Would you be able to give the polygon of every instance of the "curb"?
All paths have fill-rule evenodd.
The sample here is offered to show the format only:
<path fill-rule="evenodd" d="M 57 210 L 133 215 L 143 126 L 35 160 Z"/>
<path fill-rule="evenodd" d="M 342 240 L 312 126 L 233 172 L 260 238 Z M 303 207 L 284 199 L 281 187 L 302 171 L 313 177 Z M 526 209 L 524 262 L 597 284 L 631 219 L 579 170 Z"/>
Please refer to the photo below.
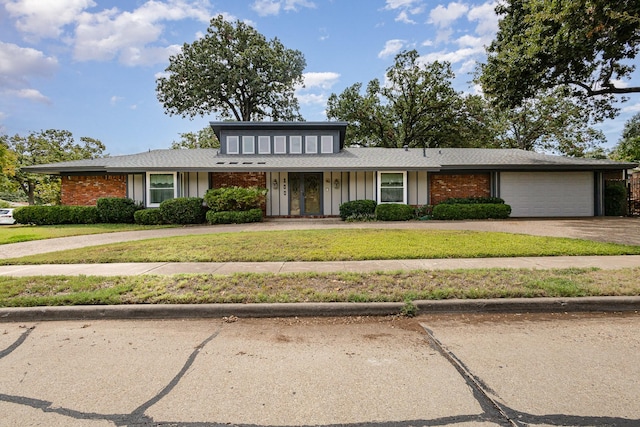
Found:
<path fill-rule="evenodd" d="M 406 303 L 275 303 L 269 304 L 257 303 L 255 304 L 168 304 L 144 305 L 80 306 L 10 308 L 0 308 L 0 322 L 19 322 L 81 320 L 122 320 L 220 318 L 233 316 L 243 318 L 288 317 L 335 317 L 358 316 L 383 316 L 400 314 Z M 532 298 L 453 300 L 423 300 L 413 301 L 419 315 L 457 313 L 523 313 L 534 312 L 538 313 L 567 312 L 617 312 L 640 311 L 640 297 L 580 297 L 576 298 Z"/>

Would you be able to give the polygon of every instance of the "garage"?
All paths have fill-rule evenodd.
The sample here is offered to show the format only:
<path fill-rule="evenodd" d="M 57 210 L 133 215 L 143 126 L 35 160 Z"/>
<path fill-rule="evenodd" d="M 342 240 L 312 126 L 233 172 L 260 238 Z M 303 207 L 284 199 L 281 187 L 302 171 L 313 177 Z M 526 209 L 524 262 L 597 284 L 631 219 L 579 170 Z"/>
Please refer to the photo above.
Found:
<path fill-rule="evenodd" d="M 500 195 L 512 208 L 512 217 L 553 217 L 594 216 L 594 172 L 501 172 L 500 177 Z"/>

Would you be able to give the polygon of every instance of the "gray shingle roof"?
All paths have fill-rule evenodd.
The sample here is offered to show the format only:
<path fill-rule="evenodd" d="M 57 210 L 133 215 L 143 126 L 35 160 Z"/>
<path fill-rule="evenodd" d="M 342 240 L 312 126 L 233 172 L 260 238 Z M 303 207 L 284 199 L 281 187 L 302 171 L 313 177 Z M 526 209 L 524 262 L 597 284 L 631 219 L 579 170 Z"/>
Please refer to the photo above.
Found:
<path fill-rule="evenodd" d="M 570 158 L 515 149 L 488 149 L 466 148 L 419 149 L 375 148 L 346 148 L 338 154 L 240 155 L 220 155 L 216 149 L 154 150 L 137 154 L 74 161 L 26 167 L 25 171 L 55 174 L 90 172 L 97 173 L 129 173 L 149 171 L 314 171 L 339 170 L 343 171 L 356 170 L 421 170 L 436 171 L 459 170 L 586 170 L 627 169 L 634 168 L 637 164 L 594 159 Z"/>

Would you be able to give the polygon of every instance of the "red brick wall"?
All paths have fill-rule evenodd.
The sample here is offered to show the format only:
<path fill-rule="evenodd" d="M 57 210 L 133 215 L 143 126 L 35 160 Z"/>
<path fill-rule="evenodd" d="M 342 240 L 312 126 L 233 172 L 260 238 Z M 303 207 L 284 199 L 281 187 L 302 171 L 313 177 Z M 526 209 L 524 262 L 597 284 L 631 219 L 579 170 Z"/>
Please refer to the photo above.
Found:
<path fill-rule="evenodd" d="M 478 173 L 476 174 L 458 174 L 454 175 L 442 174 L 430 174 L 430 204 L 435 205 L 449 198 L 480 197 L 488 197 L 491 195 L 490 186 L 490 173 Z"/>
<path fill-rule="evenodd" d="M 96 205 L 97 199 L 104 197 L 126 197 L 127 180 L 124 174 L 96 176 L 69 176 L 63 175 L 61 178 L 61 205 L 90 206 Z"/>
<path fill-rule="evenodd" d="M 235 186 L 240 187 L 250 187 L 254 186 L 261 187 L 266 187 L 266 174 L 263 172 L 213 172 L 211 175 L 212 188 L 218 188 Z"/>

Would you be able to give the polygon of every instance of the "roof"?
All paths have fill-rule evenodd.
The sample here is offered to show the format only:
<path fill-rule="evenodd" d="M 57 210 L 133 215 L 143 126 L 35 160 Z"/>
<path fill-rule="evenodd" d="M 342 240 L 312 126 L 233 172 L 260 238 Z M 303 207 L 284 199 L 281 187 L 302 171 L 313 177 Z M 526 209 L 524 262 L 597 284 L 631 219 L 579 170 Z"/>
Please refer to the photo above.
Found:
<path fill-rule="evenodd" d="M 254 171 L 310 171 L 405 170 L 447 171 L 476 170 L 611 170 L 633 169 L 638 164 L 595 159 L 571 158 L 515 149 L 445 148 L 417 149 L 385 148 L 345 148 L 341 152 L 333 154 L 243 155 L 223 155 L 214 149 L 162 149 L 135 154 L 30 166 L 22 168 L 29 172 L 53 174 L 94 173 L 131 173 L 151 171 L 219 171 L 223 172 Z"/>

